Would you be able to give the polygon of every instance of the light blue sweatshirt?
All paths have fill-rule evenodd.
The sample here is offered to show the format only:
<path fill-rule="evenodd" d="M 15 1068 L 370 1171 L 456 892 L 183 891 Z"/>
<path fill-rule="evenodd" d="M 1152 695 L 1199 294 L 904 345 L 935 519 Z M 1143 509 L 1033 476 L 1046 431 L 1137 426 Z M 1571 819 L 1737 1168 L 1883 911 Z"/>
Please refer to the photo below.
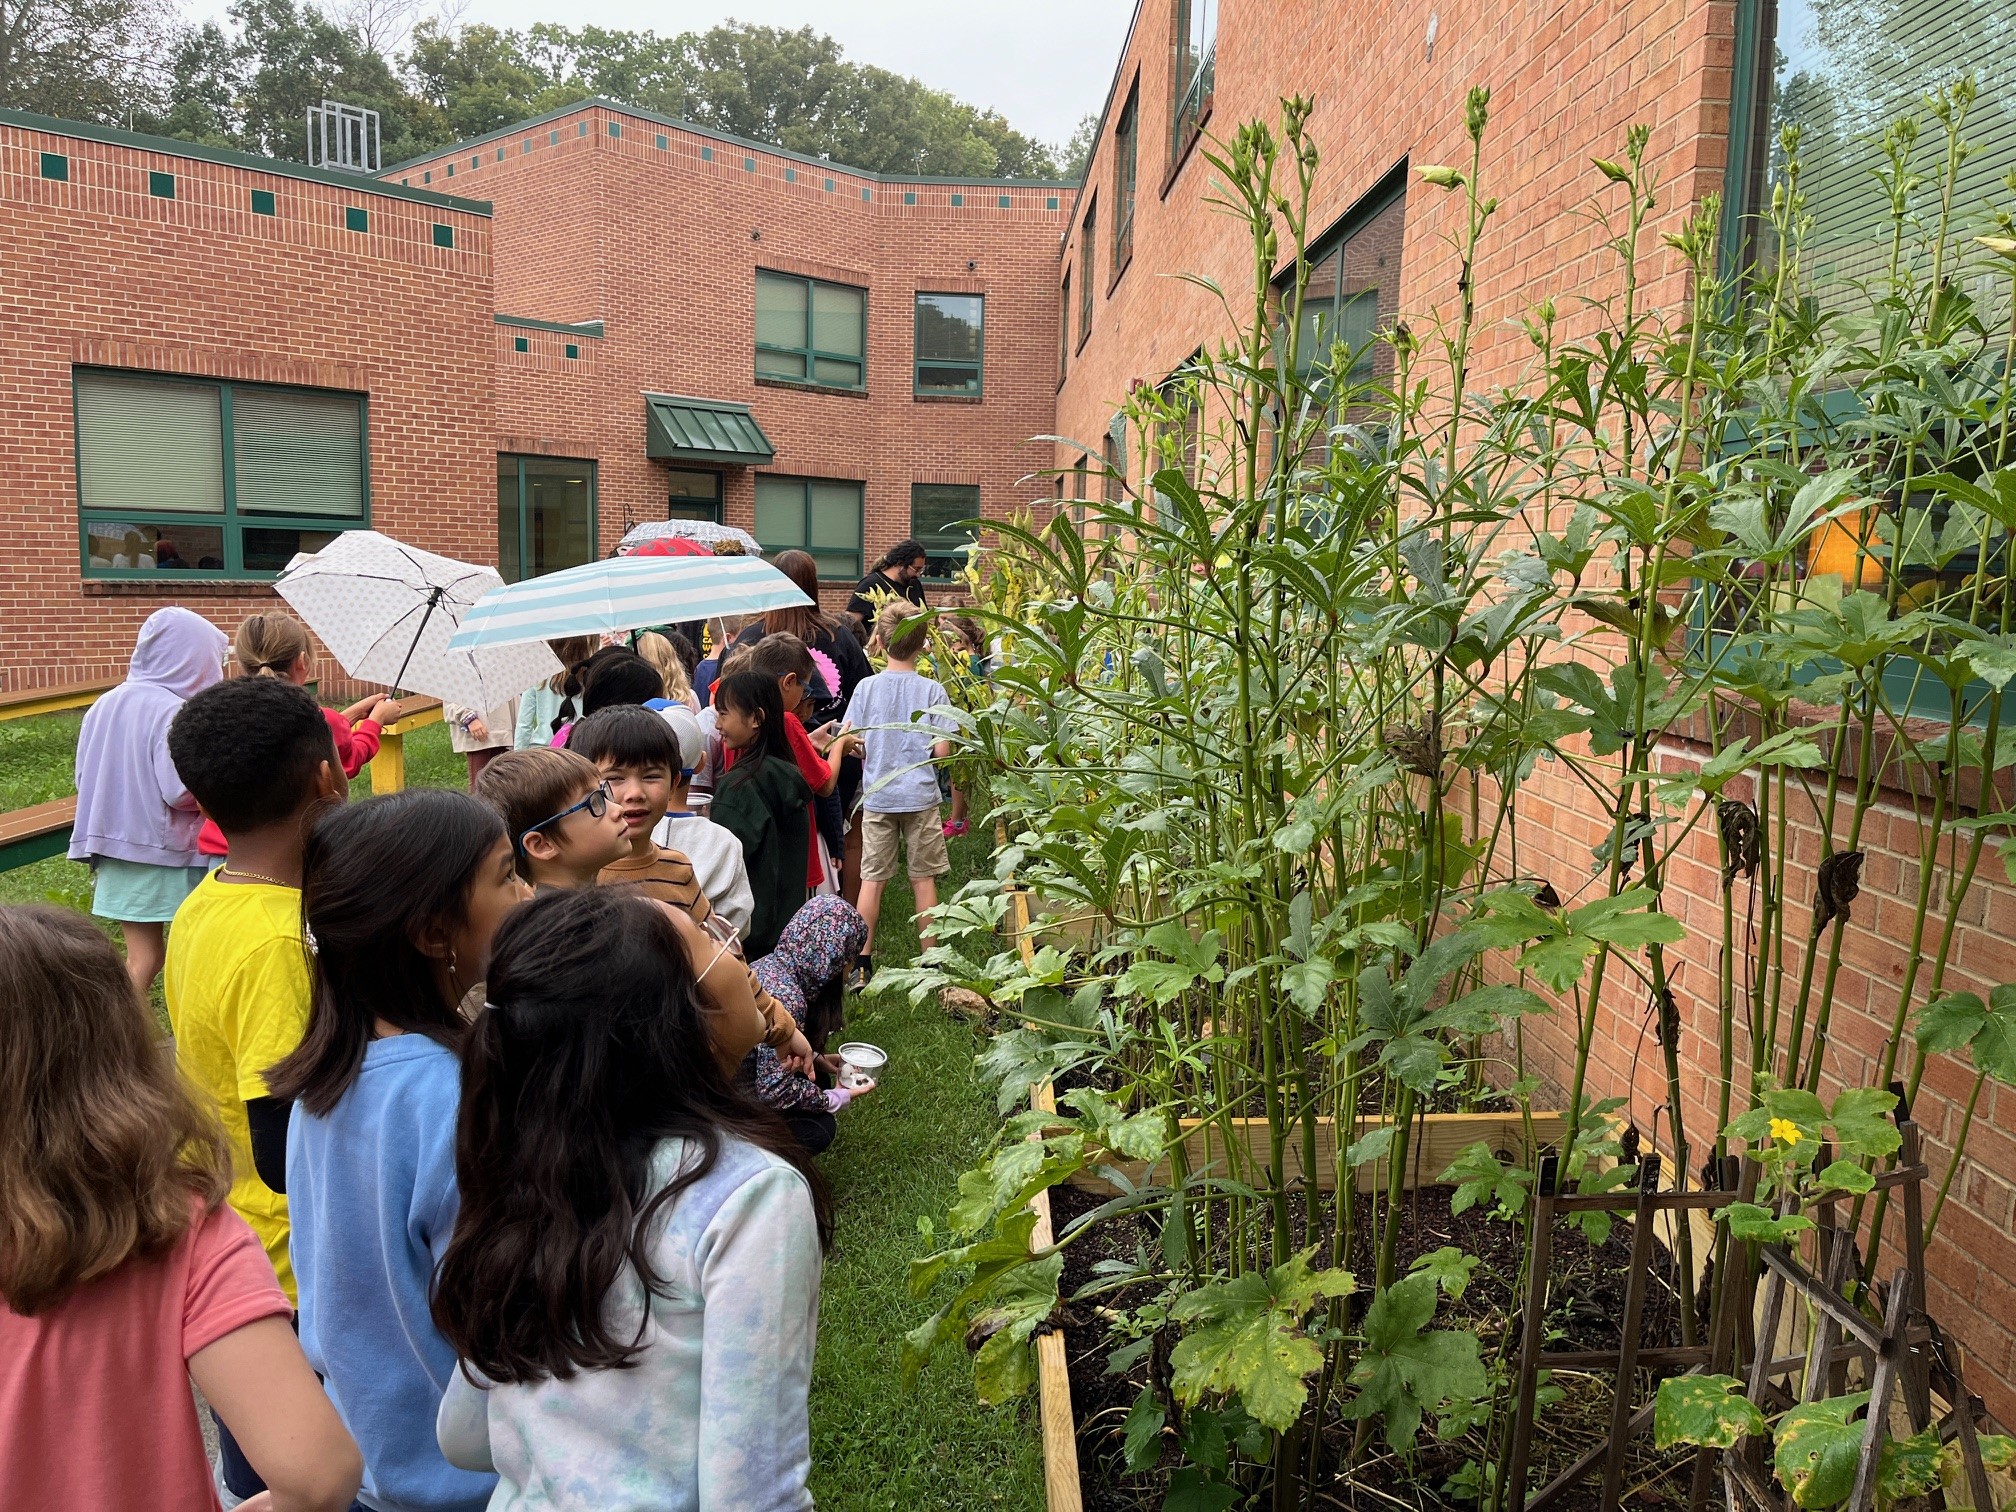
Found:
<path fill-rule="evenodd" d="M 296 1107 L 288 1130 L 287 1175 L 293 1269 L 299 1286 L 301 1344 L 365 1460 L 360 1503 L 379 1512 L 477 1512 L 488 1504 L 496 1477 L 455 1468 L 441 1455 L 433 1430 L 435 1416 L 456 1366 L 453 1350 L 436 1332 L 429 1310 L 429 1281 L 449 1241 L 458 1205 L 453 1146 L 461 1083 L 455 1054 L 420 1034 L 404 1034 L 370 1042 L 358 1077 L 326 1118 Z"/>
<path fill-rule="evenodd" d="M 617 1338 L 641 1334 L 643 1348 L 632 1369 L 581 1372 L 570 1379 L 479 1389 L 458 1373 L 440 1407 L 439 1443 L 454 1463 L 502 1472 L 491 1512 L 592 1508 L 599 1512 L 803 1512 L 811 1507 L 808 1395 L 814 1348 L 821 1261 L 810 1190 L 797 1169 L 753 1145 L 729 1139 L 711 1172 L 681 1193 L 648 1240 L 652 1262 L 665 1292 L 646 1298 L 634 1272 L 626 1270 L 605 1303 Z M 683 1140 L 665 1140 L 654 1153 L 655 1186 L 668 1185 L 688 1147 Z"/>

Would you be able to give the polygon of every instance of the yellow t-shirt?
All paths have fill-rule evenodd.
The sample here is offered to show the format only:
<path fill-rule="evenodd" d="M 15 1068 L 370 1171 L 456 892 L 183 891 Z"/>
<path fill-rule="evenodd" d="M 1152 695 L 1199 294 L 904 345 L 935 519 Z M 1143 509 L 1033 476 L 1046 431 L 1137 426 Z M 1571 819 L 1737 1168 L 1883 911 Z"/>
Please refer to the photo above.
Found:
<path fill-rule="evenodd" d="M 234 1177 L 227 1200 L 258 1236 L 289 1299 L 298 1300 L 289 1258 L 287 1200 L 260 1180 L 253 1165 L 245 1103 L 269 1095 L 262 1074 L 297 1047 L 306 1026 L 310 1002 L 310 976 L 302 939 L 299 890 L 262 884 L 223 882 L 212 872 L 177 910 L 169 934 L 163 983 L 178 1065 L 186 1080 L 214 1103 L 231 1144 Z"/>

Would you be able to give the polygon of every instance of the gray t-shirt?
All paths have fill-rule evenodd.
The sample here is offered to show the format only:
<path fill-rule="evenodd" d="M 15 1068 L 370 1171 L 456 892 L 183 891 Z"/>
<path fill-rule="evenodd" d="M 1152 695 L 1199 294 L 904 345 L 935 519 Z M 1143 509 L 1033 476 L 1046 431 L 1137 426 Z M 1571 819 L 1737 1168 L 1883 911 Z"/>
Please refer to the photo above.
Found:
<path fill-rule="evenodd" d="M 949 702 L 939 683 L 913 671 L 881 672 L 859 682 L 848 705 L 846 720 L 864 739 L 864 808 L 873 813 L 908 814 L 935 808 L 940 801 L 936 774 L 931 764 L 931 746 L 957 728 L 944 708 Z"/>

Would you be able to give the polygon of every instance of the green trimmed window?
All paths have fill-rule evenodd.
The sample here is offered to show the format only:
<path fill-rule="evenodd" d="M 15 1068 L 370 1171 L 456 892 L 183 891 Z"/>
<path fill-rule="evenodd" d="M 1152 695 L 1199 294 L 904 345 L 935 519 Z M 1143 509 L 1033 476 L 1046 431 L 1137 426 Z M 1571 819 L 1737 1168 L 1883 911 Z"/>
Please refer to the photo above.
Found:
<path fill-rule="evenodd" d="M 1081 227 L 1079 269 L 1080 280 L 1078 345 L 1081 349 L 1091 333 L 1093 309 L 1093 270 L 1096 266 L 1096 202 L 1088 206 Z"/>
<path fill-rule="evenodd" d="M 135 578 L 169 570 L 232 578 L 265 578 L 279 571 L 297 552 L 318 550 L 342 531 L 369 525 L 365 398 L 357 394 L 181 379 L 107 370 L 78 370 L 73 381 L 83 575 L 92 578 Z"/>
<path fill-rule="evenodd" d="M 1171 148 L 1171 168 L 1183 158 L 1200 133 L 1211 111 L 1215 84 L 1215 47 L 1219 0 L 1172 0 L 1175 56 Z"/>
<path fill-rule="evenodd" d="M 508 583 L 587 563 L 596 556 L 596 465 L 593 461 L 503 454 L 498 457 L 498 570 Z"/>
<path fill-rule="evenodd" d="M 755 480 L 755 535 L 769 559 L 785 549 L 801 549 L 815 557 L 820 578 L 856 582 L 862 576 L 863 486 L 860 482 L 760 475 Z"/>
<path fill-rule="evenodd" d="M 369 212 L 361 207 L 346 207 L 344 211 L 344 219 L 346 230 L 357 233 L 367 233 L 369 229 Z"/>
<path fill-rule="evenodd" d="M 919 293 L 915 296 L 915 353 L 914 392 L 921 396 L 957 395 L 979 397 L 982 392 L 982 362 L 984 315 L 984 295 Z"/>
<path fill-rule="evenodd" d="M 721 522 L 723 477 L 721 473 L 707 470 L 674 468 L 668 470 L 668 503 L 666 518 Z"/>
<path fill-rule="evenodd" d="M 452 249 L 455 244 L 454 229 L 452 225 L 440 223 L 432 223 L 432 244 L 439 248 Z"/>
<path fill-rule="evenodd" d="M 1116 280 L 1131 258 L 1138 161 L 1138 83 L 1130 92 L 1114 131 L 1114 219 L 1112 257 L 1112 277 Z"/>
<path fill-rule="evenodd" d="M 40 175 L 43 179 L 62 182 L 69 179 L 69 158 L 63 154 L 43 151 L 40 155 Z"/>
<path fill-rule="evenodd" d="M 1072 298 L 1072 271 L 1067 268 L 1062 281 L 1060 293 L 1060 339 L 1058 381 L 1061 386 L 1067 374 L 1069 365 Z"/>
<path fill-rule="evenodd" d="M 912 485 L 910 534 L 927 552 L 926 578 L 934 581 L 952 581 L 958 577 L 970 560 L 969 548 L 978 542 L 977 530 L 961 523 L 980 518 L 981 509 L 979 486 L 917 483 Z"/>
<path fill-rule="evenodd" d="M 761 270 L 756 273 L 755 316 L 755 376 L 852 390 L 865 387 L 866 289 Z"/>
<path fill-rule="evenodd" d="M 275 192 L 255 189 L 250 192 L 250 205 L 253 214 L 271 217 L 277 215 L 277 204 Z"/>
<path fill-rule="evenodd" d="M 173 172 L 150 171 L 148 175 L 150 196 L 173 200 L 176 196 L 176 180 Z"/>
<path fill-rule="evenodd" d="M 1369 193 L 1340 223 L 1311 249 L 1299 341 L 1299 362 L 1305 373 L 1317 366 L 1328 366 L 1339 342 L 1355 354 L 1349 372 L 1355 381 L 1384 380 L 1391 376 L 1394 358 L 1389 343 L 1374 340 L 1377 333 L 1397 321 L 1402 248 L 1405 228 L 1405 177 L 1393 176 Z"/>

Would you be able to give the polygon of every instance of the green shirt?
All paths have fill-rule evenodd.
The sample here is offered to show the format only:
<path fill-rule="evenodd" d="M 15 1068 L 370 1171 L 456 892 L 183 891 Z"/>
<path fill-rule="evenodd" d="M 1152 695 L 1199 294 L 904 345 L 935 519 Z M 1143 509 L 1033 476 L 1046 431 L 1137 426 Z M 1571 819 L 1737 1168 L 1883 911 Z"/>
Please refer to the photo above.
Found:
<path fill-rule="evenodd" d="M 732 832 L 742 845 L 754 906 L 743 947 L 751 962 L 773 950 L 784 926 L 806 901 L 811 824 L 808 807 L 812 791 L 794 762 L 766 754 L 752 765 L 748 757 L 733 766 L 718 785 L 708 817 Z"/>

